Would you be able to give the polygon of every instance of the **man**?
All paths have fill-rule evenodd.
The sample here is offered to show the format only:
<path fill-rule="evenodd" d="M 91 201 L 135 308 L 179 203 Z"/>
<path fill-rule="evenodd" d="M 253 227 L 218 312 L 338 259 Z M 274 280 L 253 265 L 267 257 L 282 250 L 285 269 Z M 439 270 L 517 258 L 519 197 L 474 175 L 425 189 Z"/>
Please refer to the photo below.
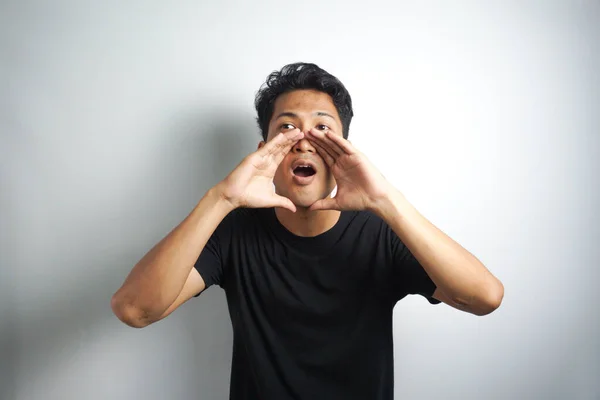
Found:
<path fill-rule="evenodd" d="M 179 306 L 215 283 L 225 290 L 234 333 L 230 399 L 393 399 L 393 361 L 392 316 L 395 303 L 409 294 L 420 294 L 433 304 L 442 302 L 475 315 L 487 315 L 501 304 L 504 286 L 471 254 L 431 224 L 374 167 L 347 139 L 353 111 L 350 95 L 339 80 L 314 64 L 291 64 L 271 74 L 255 98 L 262 138 L 257 150 L 245 158 L 225 179 L 208 191 L 189 215 L 138 262 L 112 300 L 113 312 L 128 325 L 141 328 L 166 317 Z"/>

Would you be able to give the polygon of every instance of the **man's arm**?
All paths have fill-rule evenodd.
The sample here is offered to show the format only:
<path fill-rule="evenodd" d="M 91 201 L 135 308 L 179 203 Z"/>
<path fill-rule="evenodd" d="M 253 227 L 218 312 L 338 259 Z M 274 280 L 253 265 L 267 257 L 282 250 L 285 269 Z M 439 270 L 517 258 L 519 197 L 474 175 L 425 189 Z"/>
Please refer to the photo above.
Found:
<path fill-rule="evenodd" d="M 121 287 L 112 297 L 111 306 L 116 316 L 125 323 L 133 327 L 144 327 L 165 317 L 190 298 L 204 290 L 206 284 L 194 266 L 208 241 L 223 219 L 233 210 L 239 207 L 259 208 L 282 207 L 296 212 L 296 207 L 290 200 L 275 193 L 272 188 L 274 175 L 280 163 L 295 143 L 303 138 L 303 133 L 297 129 L 278 135 L 249 155 L 220 183 L 208 191 L 191 213 L 136 264 Z"/>
<path fill-rule="evenodd" d="M 111 306 L 116 316 L 127 325 L 140 328 L 148 325 L 164 317 L 186 301 L 203 290 L 205 286 L 204 281 L 193 267 L 200 253 L 219 224 L 233 208 L 230 202 L 222 198 L 218 190 L 213 188 L 207 192 L 191 213 L 175 228 L 146 254 L 134 267 L 119 290 L 112 297 Z"/>
<path fill-rule="evenodd" d="M 404 197 L 400 192 L 391 190 L 389 195 L 375 209 L 378 215 L 386 221 L 423 267 L 436 286 L 433 297 L 457 309 L 477 315 L 487 315 L 499 307 L 504 295 L 504 288 L 501 282 L 489 272 L 483 264 L 473 255 L 441 231 L 420 214 Z"/>
<path fill-rule="evenodd" d="M 200 274 L 196 268 L 192 268 L 184 285 L 180 293 L 177 297 L 175 301 L 167 308 L 155 322 L 164 318 L 165 318 L 187 301 L 199 294 L 206 288 L 205 282 Z"/>
<path fill-rule="evenodd" d="M 485 315 L 499 307 L 504 295 L 503 284 L 489 272 L 480 261 L 428 221 L 413 207 L 406 200 L 402 194 L 391 185 L 366 157 L 347 140 L 333 132 L 313 130 L 308 132 L 307 136 L 333 172 L 338 187 L 336 197 L 318 200 L 309 209 L 314 210 L 328 209 L 345 210 L 367 209 L 373 211 L 387 223 L 420 263 L 436 286 L 434 298 L 460 309 L 478 315 Z"/>

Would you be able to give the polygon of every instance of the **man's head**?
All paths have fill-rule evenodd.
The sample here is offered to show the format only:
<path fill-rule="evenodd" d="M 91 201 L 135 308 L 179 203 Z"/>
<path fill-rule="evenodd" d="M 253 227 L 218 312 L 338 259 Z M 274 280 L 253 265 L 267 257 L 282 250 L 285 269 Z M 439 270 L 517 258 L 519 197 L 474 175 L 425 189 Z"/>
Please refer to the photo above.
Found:
<path fill-rule="evenodd" d="M 348 92 L 339 80 L 314 64 L 298 63 L 288 65 L 269 75 L 266 82 L 257 94 L 255 103 L 258 116 L 257 120 L 263 137 L 260 147 L 279 133 L 298 128 L 304 132 L 314 129 L 326 130 L 347 138 L 350 124 L 353 114 L 351 98 Z M 274 177 L 274 182 L 277 193 L 288 198 L 298 207 L 308 207 L 316 201 L 328 196 L 335 186 L 335 181 L 329 169 L 310 141 L 302 138 L 291 150 L 281 163 Z"/>
<path fill-rule="evenodd" d="M 268 140 L 269 125 L 274 112 L 275 102 L 280 95 L 294 90 L 311 89 L 328 94 L 336 109 L 342 124 L 343 137 L 347 139 L 350 125 L 353 115 L 351 96 L 342 83 L 334 76 L 314 64 L 308 63 L 295 63 L 284 66 L 280 71 L 276 71 L 270 74 L 256 96 L 255 105 L 257 112 L 257 121 L 264 141 Z"/>

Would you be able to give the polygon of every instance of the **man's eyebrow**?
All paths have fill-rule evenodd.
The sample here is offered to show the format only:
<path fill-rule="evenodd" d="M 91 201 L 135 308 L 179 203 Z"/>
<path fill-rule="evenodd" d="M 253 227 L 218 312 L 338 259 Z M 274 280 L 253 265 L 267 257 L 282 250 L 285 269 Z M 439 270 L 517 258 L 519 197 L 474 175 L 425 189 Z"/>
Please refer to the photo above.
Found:
<path fill-rule="evenodd" d="M 294 113 L 290 112 L 282 112 L 284 113 L 280 113 L 276 118 L 277 119 L 284 117 L 288 117 L 295 118 L 299 117 Z"/>
<path fill-rule="evenodd" d="M 282 112 L 275 118 L 276 120 L 283 117 L 298 118 L 298 115 L 292 112 Z M 335 120 L 335 119 L 331 114 L 321 111 L 319 111 L 314 113 L 315 116 L 321 116 L 328 117 Z"/>
<path fill-rule="evenodd" d="M 316 112 L 315 115 L 319 116 L 323 116 L 328 117 L 335 120 L 335 118 L 331 115 L 325 112 L 319 111 L 320 112 Z"/>

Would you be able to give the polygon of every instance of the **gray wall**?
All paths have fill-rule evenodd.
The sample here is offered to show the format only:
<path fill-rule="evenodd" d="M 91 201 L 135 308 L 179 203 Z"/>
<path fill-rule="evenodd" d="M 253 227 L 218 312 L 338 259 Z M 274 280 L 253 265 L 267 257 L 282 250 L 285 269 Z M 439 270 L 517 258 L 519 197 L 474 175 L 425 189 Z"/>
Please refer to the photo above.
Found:
<path fill-rule="evenodd" d="M 428 218 L 478 256 L 506 285 L 503 308 L 482 319 L 442 306 L 432 307 L 419 297 L 400 302 L 395 311 L 396 398 L 410 399 L 600 399 L 599 264 L 599 202 L 600 110 L 600 3 L 591 1 L 535 2 L 337 2 L 332 0 L 294 3 L 268 2 L 128 1 L 3 1 L 0 6 L 0 363 L 0 399 L 226 399 L 231 351 L 231 330 L 223 293 L 216 288 L 189 302 L 169 318 L 143 330 L 128 329 L 111 314 L 109 299 L 136 261 L 191 210 L 203 193 L 257 146 L 258 136 L 254 121 L 253 96 L 268 72 L 299 59 L 316 62 L 341 78 L 354 96 L 356 116 L 350 138 Z"/>

